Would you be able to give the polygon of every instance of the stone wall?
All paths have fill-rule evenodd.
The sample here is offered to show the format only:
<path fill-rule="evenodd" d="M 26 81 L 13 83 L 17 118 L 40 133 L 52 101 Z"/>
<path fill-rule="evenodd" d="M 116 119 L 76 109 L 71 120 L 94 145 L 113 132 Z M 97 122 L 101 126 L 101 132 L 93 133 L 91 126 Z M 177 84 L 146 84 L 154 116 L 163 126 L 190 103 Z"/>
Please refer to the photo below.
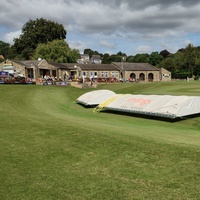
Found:
<path fill-rule="evenodd" d="M 160 71 L 160 77 L 161 81 L 166 82 L 172 81 L 171 80 L 171 72 L 170 72 L 167 70 L 163 68 L 161 68 Z"/>
<path fill-rule="evenodd" d="M 132 81 L 137 81 L 152 82 L 156 82 L 160 81 L 160 72 L 158 71 L 125 71 L 125 78 L 126 80 L 130 80 L 131 78 L 135 79 Z"/>
<path fill-rule="evenodd" d="M 26 76 L 26 73 L 25 66 L 23 66 L 19 64 L 12 61 L 5 61 L 7 62 L 0 63 L 0 70 L 2 70 L 4 65 L 6 65 L 7 64 L 12 66 L 13 68 L 14 66 L 15 74 L 15 75 L 20 74 L 24 76 Z"/>

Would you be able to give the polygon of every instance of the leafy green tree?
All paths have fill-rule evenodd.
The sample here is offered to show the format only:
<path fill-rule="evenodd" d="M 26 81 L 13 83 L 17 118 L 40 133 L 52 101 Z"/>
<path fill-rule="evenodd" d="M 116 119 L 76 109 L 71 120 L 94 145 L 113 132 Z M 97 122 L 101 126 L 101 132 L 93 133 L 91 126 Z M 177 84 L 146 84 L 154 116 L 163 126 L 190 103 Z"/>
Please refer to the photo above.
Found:
<path fill-rule="evenodd" d="M 131 62 L 142 63 L 149 63 L 150 62 L 149 59 L 149 54 L 145 53 L 143 54 L 137 54 L 134 56 L 128 56 L 127 58 L 127 62 Z"/>
<path fill-rule="evenodd" d="M 195 61 L 196 57 L 197 53 L 196 54 L 196 49 L 192 44 L 188 44 L 188 46 L 186 47 L 184 52 L 185 56 L 185 62 L 188 68 L 188 72 L 192 74 L 193 77 L 194 73 Z"/>
<path fill-rule="evenodd" d="M 185 71 L 184 73 L 183 69 L 185 65 L 184 60 L 184 53 L 182 51 L 178 51 L 174 54 L 169 54 L 168 57 L 167 57 L 160 62 L 157 66 L 161 68 L 161 67 L 166 69 L 170 71 L 174 77 L 180 77 L 180 74 L 185 74 Z"/>
<path fill-rule="evenodd" d="M 130 57 L 129 55 L 126 59 L 127 62 L 135 62 L 135 58 L 132 54 Z"/>
<path fill-rule="evenodd" d="M 8 58 L 10 48 L 10 44 L 8 43 L 6 43 L 2 41 L 0 41 L 0 55 L 4 55 L 3 56 L 5 59 Z"/>
<path fill-rule="evenodd" d="M 122 61 L 122 57 L 123 56 L 114 54 L 110 56 L 106 59 L 106 63 L 111 64 L 109 63 L 116 62 L 121 62 Z"/>
<path fill-rule="evenodd" d="M 152 52 L 149 56 L 149 63 L 154 66 L 157 66 L 160 62 L 161 64 L 161 62 L 163 59 L 162 55 L 161 55 L 157 52 Z"/>
<path fill-rule="evenodd" d="M 134 62 L 141 63 L 149 63 L 150 62 L 149 58 L 149 54 L 145 53 L 143 54 L 136 54 L 134 57 Z"/>
<path fill-rule="evenodd" d="M 200 63 L 200 51 L 196 48 L 191 45 L 189 45 L 184 49 L 180 49 L 174 54 L 170 54 L 157 66 L 162 67 L 170 71 L 171 71 L 173 77 L 176 78 L 184 78 L 190 77 L 193 75 L 198 75 L 200 71 L 199 69 Z"/>
<path fill-rule="evenodd" d="M 110 55 L 107 53 L 106 52 L 103 56 L 102 60 L 102 64 L 109 64 L 109 63 L 108 59 Z"/>
<path fill-rule="evenodd" d="M 175 65 L 174 68 L 174 72 L 181 72 L 186 71 L 184 70 L 185 68 L 184 56 L 185 56 L 183 51 L 178 51 L 173 55 L 174 65 Z"/>
<path fill-rule="evenodd" d="M 162 68 L 161 67 L 166 69 L 173 73 L 175 73 L 175 68 L 174 59 L 172 57 L 168 57 L 162 61 L 158 66 L 158 67 Z"/>
<path fill-rule="evenodd" d="M 122 57 L 126 57 L 128 56 L 124 53 L 120 51 L 116 54 Z"/>
<path fill-rule="evenodd" d="M 20 54 L 18 54 L 14 46 L 12 45 L 9 51 L 9 53 L 8 58 L 11 59 L 21 60 L 25 60 L 25 58 Z"/>
<path fill-rule="evenodd" d="M 84 54 L 88 54 L 91 59 L 92 55 L 102 55 L 97 51 L 93 51 L 92 49 L 88 48 L 89 49 L 84 49 Z"/>
<path fill-rule="evenodd" d="M 196 52 L 195 60 L 194 73 L 195 76 L 200 76 L 200 47 L 197 47 L 195 52 Z"/>
<path fill-rule="evenodd" d="M 21 56 L 20 58 L 20 55 L 18 55 L 14 46 L 12 45 L 11 47 L 10 44 L 2 41 L 0 41 L 0 55 L 3 55 L 4 59 L 17 59 L 18 57 L 22 60 L 23 60 Z"/>
<path fill-rule="evenodd" d="M 63 40 L 55 40 L 50 42 L 49 42 L 46 44 L 39 44 L 34 55 L 34 59 L 43 58 L 41 59 L 46 59 L 47 61 L 51 61 L 61 63 L 76 63 L 80 55 L 78 50 L 74 49 L 70 49 L 69 45 Z"/>
<path fill-rule="evenodd" d="M 14 41 L 14 46 L 18 54 L 20 54 L 26 59 L 30 59 L 34 52 L 37 47 L 38 44 L 46 44 L 51 41 L 58 39 L 61 40 L 66 38 L 67 33 L 65 29 L 62 24 L 59 24 L 53 21 L 48 20 L 41 18 L 39 19 L 33 20 L 29 20 L 22 28 L 22 33 L 19 38 L 15 38 Z"/>
<path fill-rule="evenodd" d="M 170 52 L 165 49 L 166 50 L 162 50 L 160 53 L 160 55 L 162 55 L 164 59 L 168 57 L 170 54 Z"/>
<path fill-rule="evenodd" d="M 198 61 L 198 63 L 194 68 L 193 75 L 195 76 L 199 76 L 200 78 L 200 61 Z"/>

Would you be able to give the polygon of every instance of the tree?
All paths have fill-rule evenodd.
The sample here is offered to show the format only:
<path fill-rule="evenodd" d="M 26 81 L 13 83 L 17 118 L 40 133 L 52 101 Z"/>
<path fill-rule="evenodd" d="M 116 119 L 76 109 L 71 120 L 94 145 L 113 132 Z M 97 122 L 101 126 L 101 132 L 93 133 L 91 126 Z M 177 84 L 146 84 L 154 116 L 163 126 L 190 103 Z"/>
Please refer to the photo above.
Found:
<path fill-rule="evenodd" d="M 174 72 L 181 72 L 185 71 L 184 68 L 185 70 L 185 65 L 184 58 L 185 56 L 183 51 L 179 51 L 179 50 L 174 54 L 173 58 L 175 67 L 174 65 Z"/>
<path fill-rule="evenodd" d="M 163 59 L 163 57 L 157 52 L 152 52 L 149 56 L 149 63 L 154 66 L 158 65 Z"/>
<path fill-rule="evenodd" d="M 127 62 L 134 62 L 136 60 L 134 59 L 135 57 L 131 55 L 132 56 L 128 56 L 126 59 Z"/>
<path fill-rule="evenodd" d="M 136 54 L 134 57 L 134 62 L 141 63 L 149 63 L 149 55 L 146 53 L 142 53 L 144 54 Z"/>
<path fill-rule="evenodd" d="M 113 62 L 121 62 L 122 61 L 122 57 L 123 56 L 114 54 L 108 57 L 107 58 L 105 62 L 109 64 Z"/>
<path fill-rule="evenodd" d="M 163 49 L 160 53 L 160 55 L 162 55 L 164 59 L 168 57 L 170 55 L 170 51 L 169 53 L 166 49 L 164 51 Z"/>
<path fill-rule="evenodd" d="M 109 64 L 108 59 L 110 55 L 107 53 L 106 53 L 103 55 L 102 64 Z"/>
<path fill-rule="evenodd" d="M 167 69 L 168 70 L 172 73 L 175 73 L 175 68 L 174 59 L 172 57 L 168 57 L 162 61 L 158 66 L 158 67 Z"/>
<path fill-rule="evenodd" d="M 88 54 L 91 59 L 92 55 L 99 55 L 101 54 L 97 51 L 93 51 L 92 49 L 88 48 L 89 49 L 84 49 L 84 54 Z"/>
<path fill-rule="evenodd" d="M 76 63 L 78 58 L 79 58 L 79 51 L 74 49 L 70 49 L 69 45 L 63 40 L 56 40 L 49 42 L 46 44 L 39 44 L 34 55 L 34 59 L 36 59 L 40 58 L 45 59 L 48 61 L 56 62 L 61 63 Z"/>
<path fill-rule="evenodd" d="M 22 28 L 22 33 L 19 38 L 15 38 L 14 41 L 14 46 L 18 54 L 22 54 L 22 56 L 26 59 L 30 59 L 34 52 L 37 47 L 38 44 L 46 44 L 51 41 L 58 39 L 61 40 L 66 38 L 67 33 L 65 29 L 62 24 L 59 24 L 55 22 L 41 18 L 39 19 L 33 20 L 29 20 Z"/>
<path fill-rule="evenodd" d="M 12 59 L 20 60 L 24 60 L 23 56 L 20 54 L 18 54 L 14 46 L 15 45 L 12 45 L 9 50 L 9 52 L 7 58 Z"/>
<path fill-rule="evenodd" d="M 122 57 L 126 57 L 128 56 L 124 53 L 120 51 L 116 54 Z"/>
<path fill-rule="evenodd" d="M 6 43 L 2 41 L 0 41 L 0 55 L 4 55 L 3 56 L 5 59 L 9 57 L 8 56 L 10 48 L 10 44 L 8 43 Z"/>
<path fill-rule="evenodd" d="M 195 51 L 196 52 L 195 59 L 194 74 L 196 76 L 200 76 L 200 47 L 197 47 Z"/>
<path fill-rule="evenodd" d="M 13 45 L 11 47 L 10 44 L 2 41 L 0 41 L 0 55 L 4 55 L 3 56 L 5 60 L 8 59 L 14 59 L 18 58 L 18 56 L 16 50 Z M 21 60 L 21 57 L 20 58 Z"/>
<path fill-rule="evenodd" d="M 194 69 L 196 56 L 196 49 L 192 44 L 188 44 L 188 46 L 186 47 L 184 52 L 185 56 L 185 62 L 187 63 L 189 74 L 190 72 L 193 77 L 194 73 Z"/>

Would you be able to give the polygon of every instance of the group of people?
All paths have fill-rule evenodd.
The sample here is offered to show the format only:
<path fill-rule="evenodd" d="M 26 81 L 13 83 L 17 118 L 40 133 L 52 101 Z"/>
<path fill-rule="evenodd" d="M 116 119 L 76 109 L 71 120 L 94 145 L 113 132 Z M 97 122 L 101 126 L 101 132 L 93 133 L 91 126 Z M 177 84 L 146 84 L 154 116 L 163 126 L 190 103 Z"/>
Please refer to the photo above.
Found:
<path fill-rule="evenodd" d="M 45 75 L 44 78 L 45 81 L 54 81 L 52 82 L 57 81 L 62 81 L 62 78 L 60 77 L 58 78 L 53 76 L 47 75 Z"/>

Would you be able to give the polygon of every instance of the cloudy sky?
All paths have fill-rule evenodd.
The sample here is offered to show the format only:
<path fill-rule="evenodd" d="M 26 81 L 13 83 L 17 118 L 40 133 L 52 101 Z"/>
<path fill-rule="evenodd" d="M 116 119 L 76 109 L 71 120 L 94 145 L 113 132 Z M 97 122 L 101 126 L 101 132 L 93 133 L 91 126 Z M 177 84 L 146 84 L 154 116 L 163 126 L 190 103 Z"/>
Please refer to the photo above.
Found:
<path fill-rule="evenodd" d="M 17 38 L 21 33 L 22 26 L 31 19 L 34 20 L 42 17 L 48 20 L 52 20 L 64 25 L 67 32 L 67 41 L 71 48 L 79 49 L 81 54 L 86 47 L 101 53 L 115 54 L 121 51 L 129 55 L 134 55 L 138 53 L 150 53 L 154 51 L 160 52 L 165 49 L 173 53 L 190 43 L 196 46 L 200 46 L 200 0 L 39 0 L 8 0 L 4 1 L 0 1 L 0 40 L 13 44 L 13 38 Z"/>

